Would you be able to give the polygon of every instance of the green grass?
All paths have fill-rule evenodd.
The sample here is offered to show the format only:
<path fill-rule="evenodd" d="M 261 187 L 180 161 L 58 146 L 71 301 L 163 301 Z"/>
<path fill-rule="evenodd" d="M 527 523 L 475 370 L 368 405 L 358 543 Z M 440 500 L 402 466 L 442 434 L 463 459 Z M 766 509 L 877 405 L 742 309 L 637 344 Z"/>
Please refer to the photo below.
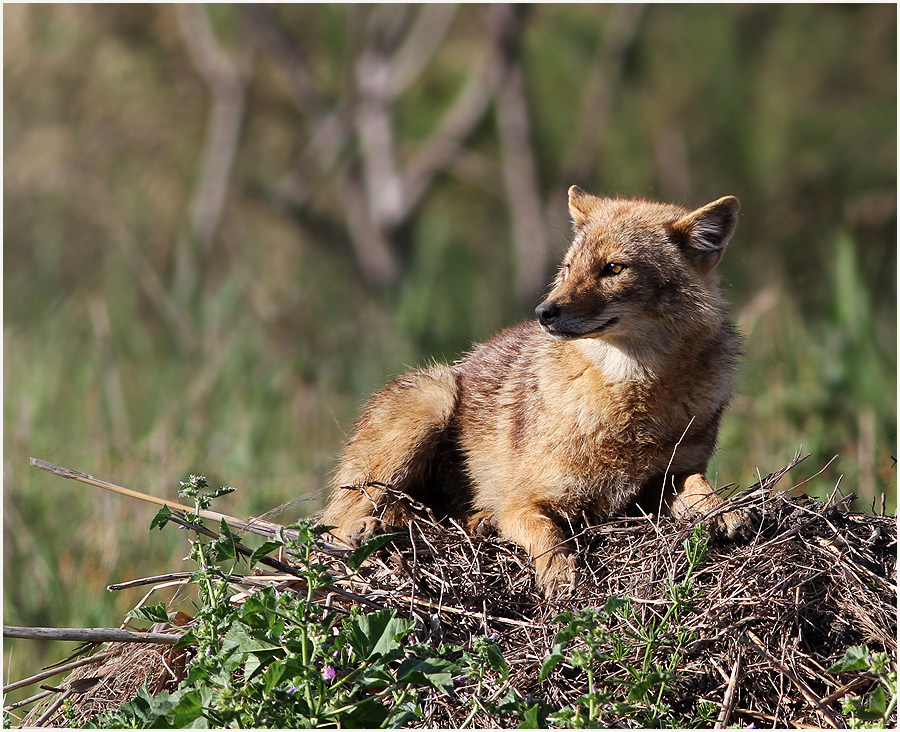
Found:
<path fill-rule="evenodd" d="M 63 626 L 118 625 L 126 608 L 138 600 L 139 591 L 110 594 L 105 589 L 109 583 L 180 567 L 186 544 L 175 534 L 151 542 L 146 530 L 153 507 L 47 474 L 28 465 L 30 455 L 148 493 L 175 499 L 180 477 L 212 464 L 212 481 L 224 476 L 241 491 L 223 510 L 236 515 L 259 514 L 294 500 L 279 519 L 287 523 L 314 512 L 321 504 L 329 472 L 358 405 L 357 391 L 374 390 L 395 365 L 387 359 L 385 349 L 392 347 L 391 357 L 408 352 L 400 338 L 383 337 L 387 319 L 374 308 L 352 322 L 346 314 L 338 332 L 365 352 L 367 357 L 338 358 L 337 345 L 297 339 L 294 349 L 271 349 L 271 335 L 235 303 L 218 303 L 216 318 L 227 319 L 231 327 L 226 343 L 187 359 L 155 336 L 152 320 L 113 318 L 108 337 L 92 328 L 89 308 L 76 300 L 51 310 L 28 327 L 8 324 L 4 336 L 6 394 L 4 399 L 5 487 L 4 615 L 6 624 Z M 9 678 L 22 677 L 60 650 L 11 641 L 5 645 Z"/>
<path fill-rule="evenodd" d="M 823 309 L 815 321 L 804 315 L 783 287 L 774 286 L 761 292 L 739 311 L 739 324 L 746 340 L 735 403 L 726 415 L 720 437 L 720 446 L 710 470 L 720 484 L 735 482 L 748 486 L 758 469 L 764 474 L 781 466 L 797 451 L 810 452 L 812 456 L 788 478 L 795 483 L 815 473 L 835 458 L 817 485 L 834 487 L 840 480 L 840 490 L 857 494 L 854 510 L 870 511 L 879 509 L 882 494 L 889 514 L 896 511 L 896 345 L 895 320 L 883 319 L 874 294 L 867 289 L 857 267 L 855 243 L 842 234 L 835 239 L 831 276 Z"/>

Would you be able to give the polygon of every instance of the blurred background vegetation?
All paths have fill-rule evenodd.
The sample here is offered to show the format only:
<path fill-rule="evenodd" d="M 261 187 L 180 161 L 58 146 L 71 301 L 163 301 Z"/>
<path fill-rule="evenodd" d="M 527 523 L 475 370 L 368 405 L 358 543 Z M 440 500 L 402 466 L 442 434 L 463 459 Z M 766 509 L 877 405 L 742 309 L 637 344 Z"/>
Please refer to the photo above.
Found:
<path fill-rule="evenodd" d="M 235 515 L 257 514 L 298 498 L 279 518 L 286 523 L 320 508 L 327 478 L 362 399 L 392 375 L 432 359 L 451 359 L 505 325 L 530 317 L 567 244 L 566 188 L 575 183 L 594 193 L 673 200 L 696 207 L 727 193 L 742 199 L 741 221 L 722 268 L 727 294 L 747 342 L 738 395 L 725 420 L 711 478 L 746 486 L 803 450 L 813 454 L 780 485 L 802 482 L 838 456 L 805 490 L 857 492 L 856 510 L 896 509 L 896 5 L 285 5 L 5 5 L 4 24 L 4 623 L 28 625 L 115 626 L 143 592 L 109 594 L 107 583 L 178 569 L 187 543 L 176 532 L 146 533 L 154 508 L 29 468 L 31 455 L 136 489 L 172 498 L 190 472 L 239 488 L 219 509 Z M 7 680 L 62 656 L 21 640 L 6 644 Z"/>

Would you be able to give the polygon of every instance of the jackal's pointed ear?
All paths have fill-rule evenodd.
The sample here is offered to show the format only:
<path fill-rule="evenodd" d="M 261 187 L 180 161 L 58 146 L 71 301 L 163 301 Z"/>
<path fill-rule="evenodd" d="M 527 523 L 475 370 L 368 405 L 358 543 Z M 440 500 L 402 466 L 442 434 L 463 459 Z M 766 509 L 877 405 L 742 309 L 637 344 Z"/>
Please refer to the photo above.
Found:
<path fill-rule="evenodd" d="M 568 202 L 570 214 L 575 228 L 582 226 L 596 208 L 599 199 L 587 193 L 577 186 L 573 184 L 568 191 Z"/>
<path fill-rule="evenodd" d="M 670 231 L 674 240 L 696 266 L 705 274 L 714 269 L 721 259 L 728 242 L 735 229 L 740 203 L 735 196 L 726 196 L 704 206 L 688 214 L 670 225 Z"/>

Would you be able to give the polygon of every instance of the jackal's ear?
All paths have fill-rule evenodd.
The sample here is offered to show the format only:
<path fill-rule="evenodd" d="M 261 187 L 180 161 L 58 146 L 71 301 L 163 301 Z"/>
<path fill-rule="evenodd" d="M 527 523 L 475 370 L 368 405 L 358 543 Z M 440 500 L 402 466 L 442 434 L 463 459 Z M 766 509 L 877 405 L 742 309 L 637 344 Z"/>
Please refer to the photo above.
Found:
<path fill-rule="evenodd" d="M 573 184 L 568 191 L 568 202 L 570 214 L 575 228 L 582 226 L 596 208 L 600 199 L 587 193 L 577 186 Z"/>
<path fill-rule="evenodd" d="M 688 214 L 670 225 L 670 231 L 674 240 L 703 274 L 710 272 L 720 261 L 729 240 L 735 228 L 740 204 L 735 196 L 726 196 L 704 206 Z"/>

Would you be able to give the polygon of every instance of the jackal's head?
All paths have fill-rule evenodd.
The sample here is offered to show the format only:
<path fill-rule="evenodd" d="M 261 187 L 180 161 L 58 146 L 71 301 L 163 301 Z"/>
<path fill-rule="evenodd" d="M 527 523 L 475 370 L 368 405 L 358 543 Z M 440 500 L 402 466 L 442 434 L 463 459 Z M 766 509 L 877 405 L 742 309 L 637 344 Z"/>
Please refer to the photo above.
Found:
<path fill-rule="evenodd" d="M 684 336 L 692 327 L 706 323 L 714 325 L 723 306 L 715 271 L 736 224 L 740 201 L 729 195 L 693 211 L 674 205 L 646 201 L 598 198 L 573 185 L 569 190 L 569 206 L 575 234 L 550 294 L 535 310 L 543 330 L 558 340 L 600 337 L 611 342 L 651 336 L 663 330 Z"/>

